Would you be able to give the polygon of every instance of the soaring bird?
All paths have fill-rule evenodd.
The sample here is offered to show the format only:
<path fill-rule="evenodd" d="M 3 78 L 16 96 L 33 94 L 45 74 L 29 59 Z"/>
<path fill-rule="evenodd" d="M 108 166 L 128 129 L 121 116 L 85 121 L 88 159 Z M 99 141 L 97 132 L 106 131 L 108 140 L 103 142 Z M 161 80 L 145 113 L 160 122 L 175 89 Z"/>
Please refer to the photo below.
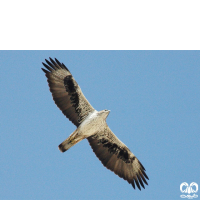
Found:
<path fill-rule="evenodd" d="M 145 169 L 141 163 L 133 153 L 129 149 L 125 144 L 118 139 L 108 126 L 106 122 L 106 119 L 110 111 L 106 110 L 98 111 L 94 109 L 82 93 L 81 89 L 66 66 L 62 62 L 62 64 L 56 59 L 49 58 L 50 60 L 45 59 L 46 63 L 42 63 L 46 69 L 42 68 L 47 78 L 48 84 L 53 97 L 54 102 L 62 112 L 77 128 L 66 140 L 61 143 L 58 147 L 61 152 L 65 152 L 66 151 L 77 143 L 86 138 L 94 152 L 99 159 L 106 168 L 112 171 L 117 175 L 125 180 L 135 188 L 135 184 L 141 191 L 141 185 L 145 189 L 144 182 L 147 186 L 148 184 L 146 179 L 149 179 L 145 172 Z"/>

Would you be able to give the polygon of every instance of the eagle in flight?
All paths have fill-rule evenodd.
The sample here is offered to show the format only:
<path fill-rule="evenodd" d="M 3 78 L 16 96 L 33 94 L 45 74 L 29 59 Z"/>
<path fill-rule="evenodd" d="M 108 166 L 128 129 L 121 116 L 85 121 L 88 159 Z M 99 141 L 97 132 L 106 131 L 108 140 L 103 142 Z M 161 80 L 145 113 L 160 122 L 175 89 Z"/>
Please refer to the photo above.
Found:
<path fill-rule="evenodd" d="M 63 113 L 77 128 L 68 138 L 59 145 L 59 149 L 62 153 L 66 151 L 77 143 L 86 138 L 94 152 L 99 159 L 106 168 L 111 170 L 117 175 L 125 180 L 135 188 L 136 185 L 141 191 L 141 186 L 145 189 L 144 183 L 148 185 L 146 179 L 149 179 L 145 172 L 145 169 L 141 163 L 125 144 L 120 141 L 111 130 L 106 123 L 106 119 L 110 111 L 106 110 L 98 111 L 94 109 L 82 93 L 81 89 L 66 66 L 62 62 L 62 65 L 55 57 L 55 62 L 51 57 L 50 60 L 45 59 L 46 63 L 42 63 L 46 69 L 42 68 L 42 69 L 46 75 L 49 87 L 53 97 L 54 102 Z"/>

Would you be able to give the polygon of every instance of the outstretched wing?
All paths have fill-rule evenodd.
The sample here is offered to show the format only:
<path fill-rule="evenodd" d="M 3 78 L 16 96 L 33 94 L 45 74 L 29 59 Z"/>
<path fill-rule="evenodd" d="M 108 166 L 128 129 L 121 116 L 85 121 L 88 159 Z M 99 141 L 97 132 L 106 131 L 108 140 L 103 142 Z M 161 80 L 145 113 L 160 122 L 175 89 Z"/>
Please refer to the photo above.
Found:
<path fill-rule="evenodd" d="M 51 60 L 49 61 L 45 59 L 45 60 L 47 64 L 43 63 L 42 63 L 46 69 L 41 68 L 45 73 L 48 81 L 50 90 L 52 94 L 54 101 L 59 108 L 67 118 L 71 121 L 78 127 L 81 123 L 88 115 L 89 113 L 94 111 L 94 109 L 87 100 L 83 94 L 79 86 L 66 66 L 62 63 L 62 65 L 55 57 L 55 62 L 53 59 L 49 58 Z"/>
<path fill-rule="evenodd" d="M 144 182 L 147 186 L 148 184 L 146 180 L 147 179 L 149 179 L 145 172 L 145 169 L 138 159 L 135 156 L 128 148 L 128 147 L 119 140 L 110 129 L 107 125 L 103 131 L 87 138 L 94 152 L 104 166 L 112 171 L 117 175 L 125 180 L 130 184 L 132 184 L 132 185 L 135 190 L 135 183 L 139 189 L 140 191 L 141 189 L 140 184 L 145 189 Z"/>

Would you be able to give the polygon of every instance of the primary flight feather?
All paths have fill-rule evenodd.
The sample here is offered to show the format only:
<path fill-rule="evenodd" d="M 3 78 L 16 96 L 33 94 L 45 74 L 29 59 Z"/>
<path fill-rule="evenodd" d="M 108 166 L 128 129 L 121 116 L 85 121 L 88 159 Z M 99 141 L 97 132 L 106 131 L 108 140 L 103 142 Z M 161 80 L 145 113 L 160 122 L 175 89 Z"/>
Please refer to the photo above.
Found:
<path fill-rule="evenodd" d="M 46 63 L 42 63 L 46 69 L 42 68 L 42 69 L 46 75 L 50 90 L 52 94 L 55 103 L 63 113 L 77 128 L 68 138 L 59 145 L 59 151 L 64 152 L 73 146 L 77 143 L 86 138 L 91 146 L 94 152 L 99 159 L 105 167 L 109 169 L 132 185 L 135 190 L 135 185 L 141 190 L 141 186 L 145 188 L 144 184 L 148 185 L 146 179 L 149 179 L 145 172 L 145 169 L 138 159 L 136 157 L 128 148 L 125 144 L 120 141 L 110 129 L 106 123 L 106 119 L 110 111 L 108 110 L 96 111 L 91 105 L 85 97 L 82 92 L 79 86 L 66 66 L 62 62 L 62 65 L 55 57 L 55 61 L 49 57 L 50 61 L 45 59 Z"/>

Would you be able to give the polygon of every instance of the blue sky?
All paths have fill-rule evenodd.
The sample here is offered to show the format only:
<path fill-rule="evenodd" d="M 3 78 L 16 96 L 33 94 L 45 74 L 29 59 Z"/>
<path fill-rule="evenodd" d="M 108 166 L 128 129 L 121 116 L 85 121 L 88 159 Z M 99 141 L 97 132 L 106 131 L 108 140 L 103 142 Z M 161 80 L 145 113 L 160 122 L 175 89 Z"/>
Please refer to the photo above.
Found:
<path fill-rule="evenodd" d="M 0 51 L 0 62 L 1 76 L 0 80 L 1 88 L 0 108 L 1 116 L 0 125 L 1 139 L 0 152 L 1 170 L 0 187 L 0 199 L 181 199 L 180 184 L 184 182 L 195 182 L 200 185 L 200 147 L 200 51 L 195 51 Z M 112 131 L 124 142 L 143 164 L 149 177 L 148 185 L 144 191 L 135 190 L 125 181 L 106 169 L 96 157 L 86 139 L 79 143 L 66 152 L 61 154 L 57 146 L 75 130 L 75 126 L 63 115 L 53 102 L 45 76 L 41 69 L 43 60 L 49 57 L 56 58 L 67 66 L 79 84 L 84 94 L 95 109 L 100 110 L 107 109 L 111 110 L 107 122 Z"/>

